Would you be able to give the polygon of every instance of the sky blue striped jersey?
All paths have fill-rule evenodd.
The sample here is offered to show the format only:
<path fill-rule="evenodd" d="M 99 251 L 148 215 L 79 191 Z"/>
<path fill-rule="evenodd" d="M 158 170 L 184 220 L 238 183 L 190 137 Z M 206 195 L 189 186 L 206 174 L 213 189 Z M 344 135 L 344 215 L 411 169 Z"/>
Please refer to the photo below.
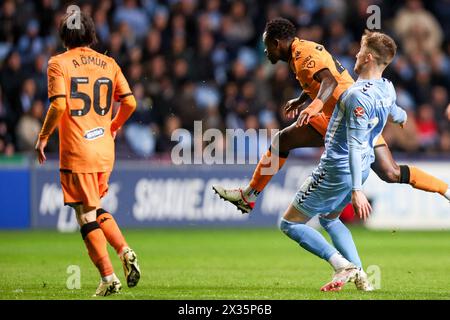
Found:
<path fill-rule="evenodd" d="M 396 105 L 396 94 L 392 82 L 384 78 L 367 80 L 359 79 L 348 89 L 342 94 L 338 102 L 330 120 L 325 138 L 325 150 L 321 157 L 319 168 L 324 168 L 328 172 L 352 174 L 353 182 L 353 189 L 360 189 L 362 184 L 361 173 L 369 168 L 375 157 L 373 149 L 390 115 L 393 122 L 402 123 L 406 121 L 407 117 L 406 112 Z"/>

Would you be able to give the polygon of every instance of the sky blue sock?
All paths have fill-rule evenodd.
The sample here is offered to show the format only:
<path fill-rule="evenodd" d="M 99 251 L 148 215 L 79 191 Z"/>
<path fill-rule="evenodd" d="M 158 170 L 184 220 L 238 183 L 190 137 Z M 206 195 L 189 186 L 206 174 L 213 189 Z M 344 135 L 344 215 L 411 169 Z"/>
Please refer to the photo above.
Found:
<path fill-rule="evenodd" d="M 341 254 L 348 260 L 354 264 L 358 267 L 362 267 L 361 261 L 358 254 L 357 250 L 350 231 L 342 222 L 339 218 L 334 219 L 330 220 L 322 217 L 319 220 L 321 225 L 327 232 L 330 236 L 334 245 Z"/>
<path fill-rule="evenodd" d="M 333 254 L 337 252 L 336 248 L 330 245 L 324 237 L 317 231 L 313 228 L 305 224 L 297 223 L 290 222 L 282 218 L 280 224 L 280 229 L 290 238 L 298 243 L 302 247 L 308 251 L 321 258 L 327 261 Z"/>

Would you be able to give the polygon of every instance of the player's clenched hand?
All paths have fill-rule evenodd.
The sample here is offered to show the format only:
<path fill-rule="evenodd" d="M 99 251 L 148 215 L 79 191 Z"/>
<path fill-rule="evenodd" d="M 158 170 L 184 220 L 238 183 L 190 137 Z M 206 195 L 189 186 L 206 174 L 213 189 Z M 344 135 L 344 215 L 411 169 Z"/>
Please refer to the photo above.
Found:
<path fill-rule="evenodd" d="M 306 102 L 300 103 L 298 98 L 288 100 L 284 106 L 284 111 L 287 118 L 291 119 L 295 118 L 298 114 L 300 109 L 304 106 Z"/>
<path fill-rule="evenodd" d="M 37 153 L 38 160 L 40 164 L 42 164 L 46 161 L 46 157 L 44 151 L 48 141 L 47 139 L 44 140 L 38 139 L 37 144 L 36 142 L 35 150 Z"/>
<path fill-rule="evenodd" d="M 365 221 L 370 216 L 372 209 L 370 204 L 363 192 L 359 190 L 356 190 L 352 192 L 352 202 L 353 208 L 355 212 L 359 217 Z"/>
<path fill-rule="evenodd" d="M 450 103 L 447 107 L 446 111 L 446 115 L 449 121 L 450 121 Z"/>

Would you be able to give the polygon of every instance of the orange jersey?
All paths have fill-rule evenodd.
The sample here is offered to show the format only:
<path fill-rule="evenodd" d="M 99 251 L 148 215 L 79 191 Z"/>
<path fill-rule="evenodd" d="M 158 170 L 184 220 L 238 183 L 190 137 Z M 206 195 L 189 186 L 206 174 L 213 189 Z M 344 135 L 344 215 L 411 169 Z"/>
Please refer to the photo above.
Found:
<path fill-rule="evenodd" d="M 65 97 L 66 108 L 59 124 L 60 150 L 60 168 L 77 173 L 108 172 L 112 171 L 114 160 L 114 141 L 111 134 L 112 108 L 113 99 L 118 100 L 132 94 L 129 86 L 120 68 L 112 58 L 99 53 L 87 47 L 79 47 L 67 51 L 50 59 L 48 66 L 48 95 L 50 101 L 60 97 Z"/>
<path fill-rule="evenodd" d="M 332 74 L 338 83 L 332 95 L 324 105 L 323 112 L 327 118 L 331 118 L 335 106 L 341 94 L 352 85 L 354 81 L 346 69 L 321 45 L 312 41 L 302 40 L 295 38 L 292 44 L 291 49 L 292 57 L 290 65 L 296 75 L 296 77 L 304 91 L 308 94 L 310 98 L 314 100 L 319 92 L 320 84 L 315 77 L 316 73 L 324 69 L 329 69 Z"/>

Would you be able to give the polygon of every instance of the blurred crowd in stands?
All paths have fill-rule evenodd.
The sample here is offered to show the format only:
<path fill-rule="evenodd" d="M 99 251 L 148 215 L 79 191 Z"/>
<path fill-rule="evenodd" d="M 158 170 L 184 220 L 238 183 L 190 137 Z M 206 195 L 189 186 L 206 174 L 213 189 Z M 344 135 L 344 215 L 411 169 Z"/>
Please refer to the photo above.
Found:
<path fill-rule="evenodd" d="M 450 0 L 432 1 L 410 0 L 405 1 L 349 0 L 281 0 L 277 1 L 237 0 L 220 1 L 216 0 L 100 0 L 96 1 L 20 0 L 3 0 L 0 9 L 0 154 L 9 155 L 33 150 L 38 133 L 48 108 L 46 67 L 49 57 L 64 51 L 58 37 L 57 26 L 68 5 L 75 3 L 92 16 L 96 25 L 99 43 L 93 48 L 115 58 L 126 76 L 138 103 L 137 110 L 118 136 L 117 153 L 119 157 L 147 158 L 169 154 L 176 141 L 171 141 L 172 132 L 180 127 L 193 131 L 194 120 L 203 120 L 202 128 L 235 129 L 283 128 L 291 123 L 283 114 L 282 107 L 286 101 L 299 95 L 302 90 L 285 63 L 270 64 L 263 52 L 262 35 L 266 21 L 281 15 L 298 25 L 298 37 L 321 43 L 347 68 L 354 78 L 353 67 L 361 35 L 366 27 L 367 7 L 374 4 L 381 8 L 382 30 L 393 36 L 400 47 L 397 56 L 385 74 L 396 86 L 399 105 L 406 109 L 410 119 L 404 129 L 391 125 L 386 128 L 384 135 L 392 150 L 412 154 L 444 154 L 450 152 L 450 135 L 449 124 L 444 115 L 450 92 Z M 57 135 L 53 136 L 47 151 L 58 151 Z M 299 150 L 297 155 L 309 155 L 308 151 Z"/>

